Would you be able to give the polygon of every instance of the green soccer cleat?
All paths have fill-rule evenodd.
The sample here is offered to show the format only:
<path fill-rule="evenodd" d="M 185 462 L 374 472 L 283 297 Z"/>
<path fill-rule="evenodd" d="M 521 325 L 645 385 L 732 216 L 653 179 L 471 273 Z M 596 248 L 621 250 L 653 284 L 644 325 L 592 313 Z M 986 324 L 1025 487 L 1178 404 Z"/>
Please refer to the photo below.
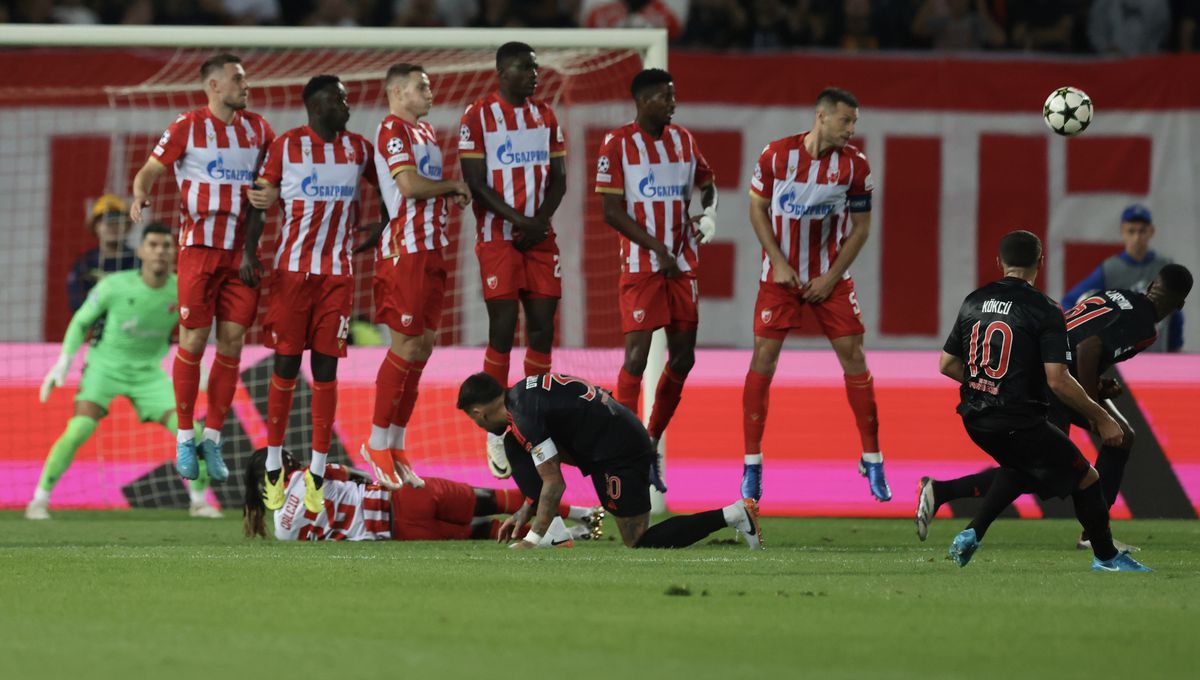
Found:
<path fill-rule="evenodd" d="M 269 510 L 277 510 L 283 507 L 285 500 L 285 483 L 283 469 L 277 471 L 278 477 L 275 483 L 270 482 L 270 472 L 264 478 L 264 491 L 263 495 L 265 507 Z"/>

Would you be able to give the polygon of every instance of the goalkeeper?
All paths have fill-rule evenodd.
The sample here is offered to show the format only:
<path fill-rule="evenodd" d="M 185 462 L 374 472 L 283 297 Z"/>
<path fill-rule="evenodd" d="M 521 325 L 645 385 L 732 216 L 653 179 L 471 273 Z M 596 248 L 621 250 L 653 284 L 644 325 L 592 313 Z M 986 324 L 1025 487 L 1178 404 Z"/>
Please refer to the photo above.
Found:
<path fill-rule="evenodd" d="M 142 267 L 105 276 L 91 291 L 71 320 L 63 342 L 61 355 L 43 381 L 39 400 L 46 402 L 52 389 L 63 386 L 74 356 L 92 325 L 103 316 L 105 322 L 100 337 L 93 337 L 74 404 L 74 414 L 49 453 L 37 488 L 24 516 L 29 519 L 49 519 L 48 508 L 50 494 L 80 448 L 93 433 L 115 397 L 125 395 L 133 404 L 142 422 L 159 421 L 173 433 L 177 431 L 173 385 L 161 365 L 178 322 L 177 280 L 170 267 L 176 255 L 171 230 L 160 223 L 145 226 L 137 252 Z M 200 478 L 190 483 L 191 515 L 204 517 L 220 517 L 220 511 L 203 500 L 209 479 L 202 466 Z"/>

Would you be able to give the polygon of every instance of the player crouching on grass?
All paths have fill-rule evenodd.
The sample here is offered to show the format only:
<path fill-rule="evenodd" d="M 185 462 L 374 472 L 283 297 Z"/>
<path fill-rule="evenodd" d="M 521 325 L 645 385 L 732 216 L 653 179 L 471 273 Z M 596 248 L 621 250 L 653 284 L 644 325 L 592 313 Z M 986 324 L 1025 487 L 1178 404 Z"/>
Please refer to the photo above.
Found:
<path fill-rule="evenodd" d="M 635 414 L 606 392 L 582 379 L 561 374 L 530 375 L 506 391 L 487 372 L 469 376 L 461 386 L 456 406 L 484 430 L 500 437 L 512 426 L 504 447 L 520 490 L 537 503 L 524 506 L 502 525 L 498 539 L 517 538 L 512 529 L 522 526 L 534 512 L 530 532 L 509 547 L 521 549 L 541 547 L 566 487 L 560 467 L 564 463 L 578 467 L 583 474 L 591 477 L 599 499 L 615 518 L 625 546 L 636 548 L 682 548 L 693 544 L 725 526 L 742 531 L 751 550 L 762 548 L 756 501 L 744 498 L 726 507 L 690 515 L 676 516 L 650 527 L 649 476 L 654 453 L 649 435 Z"/>
<path fill-rule="evenodd" d="M 284 505 L 274 512 L 275 537 L 279 540 L 457 540 L 497 538 L 502 524 L 494 515 L 513 513 L 525 505 L 525 498 L 516 490 L 480 488 L 440 478 L 426 478 L 424 487 L 390 490 L 374 483 L 360 471 L 334 464 L 326 465 L 323 509 L 317 513 L 305 508 L 305 469 L 285 449 L 281 454 L 286 491 Z M 244 475 L 244 532 L 247 537 L 266 537 L 265 520 L 266 470 L 267 450 L 264 446 L 253 454 Z M 588 507 L 559 505 L 556 522 L 562 534 L 557 540 L 569 546 L 573 541 L 600 538 L 605 513 L 602 507 Z M 567 528 L 562 518 L 575 520 L 578 524 Z"/>

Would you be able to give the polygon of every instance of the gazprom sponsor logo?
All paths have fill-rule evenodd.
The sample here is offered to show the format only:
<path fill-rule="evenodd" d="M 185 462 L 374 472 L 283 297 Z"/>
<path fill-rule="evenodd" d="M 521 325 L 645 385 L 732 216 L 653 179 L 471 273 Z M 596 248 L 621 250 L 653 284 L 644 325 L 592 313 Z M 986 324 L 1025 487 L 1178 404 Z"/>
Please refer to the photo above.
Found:
<path fill-rule="evenodd" d="M 217 158 L 209 163 L 206 168 L 207 174 L 215 180 L 221 181 L 243 183 L 250 183 L 254 181 L 255 174 L 253 169 L 244 169 L 226 168 L 222 154 L 218 154 Z"/>
<path fill-rule="evenodd" d="M 443 175 L 443 167 L 439 164 L 434 164 L 432 156 L 427 154 L 418 162 L 418 170 L 419 174 L 425 177 L 433 179 L 441 179 Z"/>
<path fill-rule="evenodd" d="M 515 165 L 544 164 L 549 163 L 549 149 L 515 150 L 511 136 L 507 136 L 504 141 L 496 150 L 496 160 L 502 165 Z"/>
<path fill-rule="evenodd" d="M 681 198 L 685 196 L 687 187 L 684 185 L 658 185 L 653 170 L 645 178 L 640 181 L 638 185 L 639 191 L 644 197 L 652 199 L 660 199 L 664 200 L 668 199 Z"/>
<path fill-rule="evenodd" d="M 834 205 L 829 203 L 817 204 L 806 204 L 798 202 L 794 191 L 788 191 L 780 196 L 777 207 L 779 212 L 785 215 L 793 217 L 818 217 L 822 218 L 828 215 L 833 209 Z"/>
<path fill-rule="evenodd" d="M 349 199 L 354 197 L 356 189 L 355 185 L 321 184 L 318 172 L 314 169 L 308 177 L 301 181 L 300 188 L 304 195 L 312 198 L 327 199 Z"/>

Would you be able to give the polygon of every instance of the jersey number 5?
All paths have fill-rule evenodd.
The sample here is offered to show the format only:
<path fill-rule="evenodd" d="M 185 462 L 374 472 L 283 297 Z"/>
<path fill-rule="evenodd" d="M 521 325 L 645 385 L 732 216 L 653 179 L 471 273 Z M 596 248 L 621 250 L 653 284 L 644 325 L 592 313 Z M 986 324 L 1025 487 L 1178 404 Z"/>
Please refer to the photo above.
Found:
<path fill-rule="evenodd" d="M 978 321 L 973 325 L 970 339 L 968 365 L 971 377 L 977 377 L 981 368 L 988 377 L 999 380 L 1007 373 L 1013 340 L 1013 333 L 1009 325 L 1002 321 L 992 321 L 981 335 L 980 330 L 982 322 Z M 994 334 L 999 334 L 999 347 L 993 347 L 993 338 Z M 992 366 L 993 353 L 998 355 L 996 366 Z"/>

